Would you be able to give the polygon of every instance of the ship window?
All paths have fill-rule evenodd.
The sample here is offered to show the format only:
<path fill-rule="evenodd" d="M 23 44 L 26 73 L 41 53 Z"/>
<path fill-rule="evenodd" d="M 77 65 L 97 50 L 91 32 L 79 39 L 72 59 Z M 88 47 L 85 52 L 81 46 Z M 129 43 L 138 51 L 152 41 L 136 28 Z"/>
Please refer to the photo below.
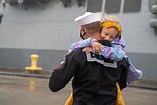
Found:
<path fill-rule="evenodd" d="M 105 11 L 103 12 L 110 13 L 118 13 L 120 10 L 121 0 L 106 0 L 105 5 Z"/>
<path fill-rule="evenodd" d="M 44 4 L 45 4 L 49 1 L 47 0 L 48 1 L 44 0 L 46 1 L 42 0 L 44 1 L 38 0 L 6 0 L 5 2 L 10 4 L 10 5 L 18 8 L 19 9 L 26 9 L 30 7 L 36 7 L 36 5 L 41 7 L 44 8 Z"/>
<path fill-rule="evenodd" d="M 157 5 L 157 0 L 149 0 L 149 11 L 152 12 L 152 7 L 153 5 Z"/>
<path fill-rule="evenodd" d="M 131 12 L 139 12 L 141 8 L 141 0 L 124 0 L 124 6 L 123 11 L 124 13 Z"/>
<path fill-rule="evenodd" d="M 102 4 L 102 0 L 88 0 L 87 7 L 87 11 L 90 12 L 100 12 L 101 10 Z"/>

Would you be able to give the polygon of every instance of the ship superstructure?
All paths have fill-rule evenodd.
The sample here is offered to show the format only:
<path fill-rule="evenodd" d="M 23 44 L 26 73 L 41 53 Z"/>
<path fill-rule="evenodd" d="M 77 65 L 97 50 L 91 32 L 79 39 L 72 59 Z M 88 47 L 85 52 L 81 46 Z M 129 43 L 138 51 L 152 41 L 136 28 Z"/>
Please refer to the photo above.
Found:
<path fill-rule="evenodd" d="M 66 54 L 70 44 L 81 39 L 79 36 L 79 27 L 74 21 L 75 18 L 80 15 L 87 11 L 94 12 L 104 12 L 110 14 L 116 15 L 121 22 L 123 30 L 122 34 L 126 42 L 126 49 L 127 54 L 135 66 L 143 71 L 143 78 L 150 79 L 157 79 L 157 61 L 156 63 L 157 55 L 157 31 L 156 10 L 157 0 L 22 0 L 19 2 L 21 0 L 6 0 L 6 4 L 0 29 L 0 67 L 5 68 L 23 68 L 30 65 L 30 60 L 29 56 L 35 53 L 39 55 L 38 65 L 40 66 L 45 70 L 51 70 L 59 64 Z"/>

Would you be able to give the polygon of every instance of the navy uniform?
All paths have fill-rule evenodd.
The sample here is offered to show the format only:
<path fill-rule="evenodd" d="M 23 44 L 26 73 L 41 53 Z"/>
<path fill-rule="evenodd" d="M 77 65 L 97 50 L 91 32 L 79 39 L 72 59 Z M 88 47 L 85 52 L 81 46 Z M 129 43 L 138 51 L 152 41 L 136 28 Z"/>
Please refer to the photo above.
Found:
<path fill-rule="evenodd" d="M 77 49 L 79 50 L 73 51 L 67 55 L 65 61 L 59 66 L 55 69 L 50 77 L 49 84 L 49 88 L 54 92 L 56 92 L 65 87 L 68 82 L 73 78 L 72 82 L 73 94 L 73 105 L 116 105 L 117 93 L 117 89 L 116 84 L 117 80 L 121 88 L 121 89 L 125 87 L 126 87 L 127 71 L 127 64 L 123 58 L 120 62 L 115 62 L 108 59 L 106 59 L 102 56 L 92 53 L 88 53 L 82 52 L 82 49 Z"/>
<path fill-rule="evenodd" d="M 74 51 L 73 51 L 67 55 L 66 54 L 65 61 L 63 61 L 58 67 L 54 69 L 50 77 L 49 82 L 49 88 L 54 92 L 56 92 L 65 87 L 68 82 L 72 79 L 73 97 L 73 105 L 116 105 L 117 95 L 117 91 L 116 82 L 118 82 L 120 86 L 121 90 L 122 89 L 126 87 L 127 72 L 128 68 L 127 64 L 123 58 L 121 61 L 116 62 L 109 59 L 105 59 L 103 56 L 92 53 L 86 53 L 81 50 L 83 49 L 78 49 Z M 99 21 L 101 21 L 102 14 L 98 13 L 92 13 L 86 12 L 83 16 L 77 17 L 75 20 L 80 26 L 94 22 Z M 104 45 L 108 45 L 109 43 L 110 42 L 104 41 L 100 42 Z"/>

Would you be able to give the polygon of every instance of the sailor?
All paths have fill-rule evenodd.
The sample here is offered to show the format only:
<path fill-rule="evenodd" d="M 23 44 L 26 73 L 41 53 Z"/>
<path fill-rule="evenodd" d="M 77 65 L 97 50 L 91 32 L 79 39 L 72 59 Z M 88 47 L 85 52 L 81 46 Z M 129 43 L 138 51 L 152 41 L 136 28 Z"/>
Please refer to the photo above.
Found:
<path fill-rule="evenodd" d="M 73 105 L 116 105 L 117 95 L 117 91 L 116 82 L 118 82 L 120 86 L 121 90 L 122 89 L 126 87 L 127 73 L 128 68 L 127 64 L 123 58 L 121 61 L 116 62 L 109 60 L 111 59 L 99 58 L 96 54 L 92 53 L 87 53 L 82 51 L 82 49 L 78 49 L 74 51 L 73 51 L 66 55 L 65 60 L 62 64 L 55 68 L 52 73 L 49 80 L 49 87 L 51 91 L 56 92 L 65 87 L 68 82 L 73 78 L 72 83 L 73 101 Z M 81 36 L 85 39 L 91 37 L 96 38 L 94 39 L 100 40 L 100 35 L 99 35 L 101 27 L 101 20 L 102 14 L 100 13 L 94 13 L 86 12 L 84 15 L 80 16 L 74 20 L 81 26 L 80 32 Z M 103 44 L 109 45 L 109 42 L 107 42 L 103 41 L 102 45 Z"/>

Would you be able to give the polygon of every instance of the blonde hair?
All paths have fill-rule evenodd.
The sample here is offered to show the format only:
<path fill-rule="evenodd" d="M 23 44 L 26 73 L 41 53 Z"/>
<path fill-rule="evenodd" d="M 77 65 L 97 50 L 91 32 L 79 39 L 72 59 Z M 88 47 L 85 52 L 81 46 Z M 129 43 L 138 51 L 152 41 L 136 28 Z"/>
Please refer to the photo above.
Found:
<path fill-rule="evenodd" d="M 115 16 L 111 15 L 105 15 L 105 17 L 102 23 L 102 27 L 109 28 L 113 27 L 113 28 L 117 29 L 118 33 L 118 36 L 120 36 L 122 31 L 121 25 L 119 21 Z"/>

